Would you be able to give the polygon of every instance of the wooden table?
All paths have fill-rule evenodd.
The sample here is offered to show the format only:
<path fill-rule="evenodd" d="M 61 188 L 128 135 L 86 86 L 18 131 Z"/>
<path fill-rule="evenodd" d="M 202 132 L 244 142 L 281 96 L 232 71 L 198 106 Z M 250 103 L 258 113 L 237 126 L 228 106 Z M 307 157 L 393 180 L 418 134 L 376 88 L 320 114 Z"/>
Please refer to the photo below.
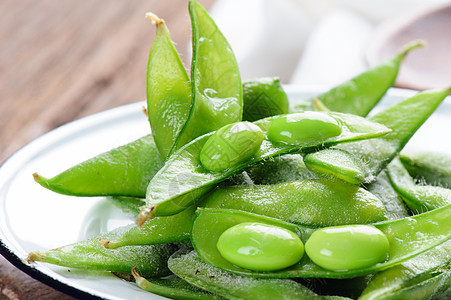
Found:
<path fill-rule="evenodd" d="M 0 5 L 1 16 L 0 24 L 0 164 L 21 147 L 46 132 L 70 121 L 111 108 L 145 99 L 145 76 L 148 54 L 155 31 L 150 21 L 143 16 L 149 10 L 165 19 L 185 63 L 188 67 L 191 59 L 187 54 L 187 44 L 190 39 L 190 28 L 186 0 L 135 0 L 131 1 L 115 0 L 93 0 L 87 1 L 65 0 L 61 1 L 51 0 L 34 1 L 30 0 L 1 0 Z M 72 299 L 67 296 L 33 279 L 10 264 L 7 260 L 0 256 L 0 299 Z M 208 9 L 215 0 L 198 0 Z"/>

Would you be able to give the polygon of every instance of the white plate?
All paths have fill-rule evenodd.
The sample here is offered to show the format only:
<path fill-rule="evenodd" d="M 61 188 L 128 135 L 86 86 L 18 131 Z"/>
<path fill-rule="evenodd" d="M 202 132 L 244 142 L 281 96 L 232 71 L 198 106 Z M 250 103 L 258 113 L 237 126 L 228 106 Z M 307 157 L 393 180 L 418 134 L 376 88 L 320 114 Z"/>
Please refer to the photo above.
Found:
<path fill-rule="evenodd" d="M 39 280 L 66 293 L 79 297 L 91 296 L 109 299 L 163 299 L 162 297 L 144 292 L 134 284 L 123 281 L 106 272 L 78 271 L 42 263 L 24 264 L 21 260 L 25 258 L 30 251 L 49 249 L 86 239 L 115 228 L 133 222 L 103 198 L 81 198 L 59 195 L 43 188 L 33 181 L 32 174 L 37 171 L 44 176 L 52 176 L 74 165 L 99 153 L 134 140 L 150 132 L 147 120 L 142 111 L 143 102 L 140 102 L 110 110 L 73 122 L 59 128 L 39 138 L 16 153 L 0 169 L 0 252 L 17 267 Z M 451 154 L 451 99 L 448 98 L 406 146 L 418 150 L 431 150 Z M 320 89 L 287 86 L 286 90 L 292 100 L 305 98 L 317 93 Z M 391 89 L 380 106 L 414 95 L 415 91 Z"/>

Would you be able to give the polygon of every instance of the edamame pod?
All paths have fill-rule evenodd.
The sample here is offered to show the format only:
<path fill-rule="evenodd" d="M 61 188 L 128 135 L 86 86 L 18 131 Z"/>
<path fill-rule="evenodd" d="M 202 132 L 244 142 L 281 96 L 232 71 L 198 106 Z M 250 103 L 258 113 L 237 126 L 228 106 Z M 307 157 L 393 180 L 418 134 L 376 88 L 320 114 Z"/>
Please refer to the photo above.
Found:
<path fill-rule="evenodd" d="M 38 251 L 30 253 L 26 260 L 29 262 L 39 261 L 71 268 L 77 268 L 81 269 L 130 273 L 133 267 L 138 266 L 138 272 L 144 276 L 149 277 L 164 276 L 169 274 L 166 263 L 168 258 L 177 248 L 173 245 L 169 244 L 145 246 L 124 247 L 113 250 L 107 249 L 98 243 L 99 238 L 106 240 L 114 239 L 118 237 L 126 231 L 129 227 L 122 227 L 118 229 L 91 239 L 42 252 Z"/>
<path fill-rule="evenodd" d="M 179 148 L 180 133 L 188 118 L 192 100 L 191 91 L 191 83 L 185 68 L 178 54 L 169 34 L 165 21 L 150 13 L 145 15 L 150 18 L 156 26 L 156 34 L 149 55 L 147 70 L 147 108 L 148 116 L 155 142 L 162 157 L 166 158 L 175 150 Z"/>
<path fill-rule="evenodd" d="M 191 234 L 193 245 L 200 257 L 210 264 L 227 271 L 240 275 L 265 278 L 315 277 L 322 278 L 351 278 L 377 272 L 399 264 L 447 241 L 451 238 L 451 224 L 449 220 L 451 204 L 441 208 L 422 214 L 397 220 L 380 222 L 372 225 L 384 233 L 389 241 L 390 247 L 387 260 L 368 267 L 344 271 L 328 271 L 318 266 L 305 256 L 300 262 L 284 270 L 269 272 L 262 272 L 252 271 L 235 266 L 222 258 L 216 247 L 217 240 L 222 233 L 230 227 L 243 222 L 260 222 L 270 224 L 276 223 L 289 229 L 290 223 L 279 223 L 283 221 L 249 213 L 235 210 L 198 208 L 195 218 Z M 306 242 L 315 230 L 301 225 L 296 226 L 302 241 Z"/>
<path fill-rule="evenodd" d="M 177 242 L 189 239 L 189 234 L 192 227 L 192 222 L 194 215 L 195 207 L 193 206 L 177 214 L 170 216 L 158 217 L 148 221 L 142 226 L 138 227 L 136 226 L 132 227 L 120 235 L 116 236 L 112 239 L 106 240 L 105 239 L 99 240 L 103 246 L 110 249 L 114 249 L 125 246 L 148 245 L 170 243 Z"/>
<path fill-rule="evenodd" d="M 67 170 L 49 179 L 46 178 L 36 173 L 33 174 L 34 179 L 42 186 L 48 189 L 61 194 L 77 196 L 127 196 L 144 198 L 146 193 L 145 191 L 150 180 L 164 164 L 164 162 L 157 149 L 153 138 L 150 134 L 127 144 L 98 155 Z"/>
<path fill-rule="evenodd" d="M 136 284 L 142 289 L 152 293 L 157 294 L 161 296 L 168 297 L 176 299 L 182 299 L 191 300 L 200 299 L 204 300 L 213 299 L 222 299 L 222 297 L 219 297 L 207 292 L 204 290 L 192 285 L 185 281 L 175 276 L 172 276 L 160 279 L 155 279 L 149 280 L 139 275 L 135 268 L 132 270 L 132 274 L 135 279 Z"/>
<path fill-rule="evenodd" d="M 406 169 L 399 159 L 400 158 L 396 158 L 387 166 L 387 172 L 393 187 L 403 199 L 409 208 L 415 213 L 420 213 L 447 205 L 451 203 L 451 190 L 436 186 L 426 186 L 416 185 Z"/>
<path fill-rule="evenodd" d="M 307 168 L 319 174 L 333 176 L 353 184 L 358 184 L 362 183 L 366 176 L 367 170 L 365 170 L 365 166 L 348 152 L 340 149 L 330 148 L 306 154 L 304 157 L 304 162 Z"/>
<path fill-rule="evenodd" d="M 449 299 L 451 296 L 450 285 L 451 287 L 451 271 L 450 270 L 437 274 L 433 277 L 429 279 L 408 287 L 395 292 L 393 294 L 384 296 L 382 299 L 384 300 L 407 299 Z"/>
<path fill-rule="evenodd" d="M 396 292 L 416 285 L 437 275 L 441 270 L 448 271 L 451 261 L 449 254 L 451 250 L 451 240 L 441 245 L 427 251 L 401 264 L 375 274 L 371 279 L 367 286 L 358 299 L 361 300 L 390 299 Z M 430 299 L 434 292 L 424 296 L 424 299 Z"/>
<path fill-rule="evenodd" d="M 323 179 L 313 179 L 270 185 L 260 185 L 219 187 L 203 197 L 199 205 L 209 208 L 223 208 L 241 210 L 280 219 L 292 223 L 316 227 L 331 226 L 349 224 L 366 224 L 386 220 L 386 211 L 381 201 L 371 193 L 360 187 L 340 181 L 334 181 Z"/>
<path fill-rule="evenodd" d="M 182 146 L 202 135 L 216 130 L 228 124 L 241 121 L 243 108 L 242 85 L 237 61 L 229 44 L 205 9 L 195 1 L 189 1 L 189 10 L 192 27 L 192 37 L 193 53 L 191 69 L 192 95 L 192 103 L 187 123 L 182 130 L 179 142 Z"/>
<path fill-rule="evenodd" d="M 111 197 L 107 197 L 107 200 L 114 205 L 119 208 L 125 213 L 135 217 L 136 218 L 140 212 L 141 208 L 145 203 L 143 199 L 131 197 L 115 196 Z"/>
<path fill-rule="evenodd" d="M 424 180 L 427 184 L 432 185 L 441 186 L 447 188 L 451 188 L 451 157 L 445 154 L 432 152 L 412 152 L 406 153 L 402 152 L 399 156 L 402 162 L 410 174 L 412 176 L 417 180 Z"/>
<path fill-rule="evenodd" d="M 316 98 L 320 100 L 322 104 L 330 110 L 339 112 L 350 113 L 361 116 L 366 116 L 385 94 L 389 88 L 393 86 L 401 63 L 407 54 L 414 49 L 424 46 L 424 41 L 414 41 L 404 46 L 400 52 L 391 58 L 372 68 L 337 86 L 326 92 L 321 94 L 310 100 L 310 102 Z"/>
<path fill-rule="evenodd" d="M 348 151 L 368 167 L 369 173 L 364 182 L 369 183 L 373 180 L 403 148 L 418 129 L 432 114 L 440 104 L 451 92 L 451 88 L 446 89 L 430 90 L 421 92 L 411 97 L 398 102 L 370 117 L 369 120 L 377 122 L 386 126 L 393 131 L 380 138 L 351 144 L 338 146 L 338 148 Z"/>
<path fill-rule="evenodd" d="M 137 224 L 141 225 L 148 219 L 154 216 L 175 214 L 192 204 L 201 196 L 210 190 L 216 184 L 239 172 L 253 163 L 283 154 L 293 152 L 310 151 L 314 148 L 325 147 L 341 143 L 377 137 L 387 133 L 390 129 L 357 116 L 338 113 L 325 113 L 338 120 L 342 126 L 342 131 L 340 135 L 323 141 L 317 141 L 305 144 L 301 147 L 289 145 L 273 145 L 269 140 L 264 140 L 260 148 L 259 155 L 254 156 L 248 161 L 220 173 L 214 173 L 204 169 L 199 161 L 200 151 L 212 133 L 202 136 L 191 142 L 172 155 L 165 165 L 153 179 L 148 187 L 147 198 L 147 206 L 143 210 L 138 219 Z M 254 123 L 263 130 L 264 135 L 270 125 L 271 118 Z"/>
<path fill-rule="evenodd" d="M 393 188 L 385 172 L 381 172 L 377 177 L 375 181 L 365 187 L 368 191 L 375 195 L 383 203 L 386 210 L 386 214 L 390 220 L 394 220 L 404 218 L 410 215 L 406 206 L 402 199 L 398 194 Z"/>
<path fill-rule="evenodd" d="M 278 78 L 261 78 L 243 83 L 243 120 L 252 122 L 257 120 L 276 115 L 287 114 L 289 106 L 288 97 L 283 88 Z"/>
<path fill-rule="evenodd" d="M 229 299 L 259 299 L 263 300 L 282 299 L 301 299 L 324 300 L 344 300 L 349 298 L 334 296 L 321 296 L 316 294 L 304 286 L 290 279 L 280 279 L 254 278 L 235 275 L 216 268 L 202 261 L 198 256 L 194 250 L 188 253 L 176 253 L 172 255 L 168 262 L 169 267 L 176 275 L 190 283 L 201 288 Z"/>

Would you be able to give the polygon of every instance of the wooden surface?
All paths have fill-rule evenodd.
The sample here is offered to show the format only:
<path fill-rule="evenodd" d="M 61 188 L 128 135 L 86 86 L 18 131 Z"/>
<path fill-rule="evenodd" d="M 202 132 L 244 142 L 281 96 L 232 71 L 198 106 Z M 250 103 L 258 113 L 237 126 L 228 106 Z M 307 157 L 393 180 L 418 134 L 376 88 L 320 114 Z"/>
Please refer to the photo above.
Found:
<path fill-rule="evenodd" d="M 1 16 L 0 24 L 0 164 L 21 147 L 37 137 L 54 128 L 76 119 L 111 108 L 145 99 L 145 76 L 148 52 L 155 32 L 152 23 L 143 15 L 150 10 L 165 19 L 185 63 L 189 65 L 190 58 L 187 54 L 187 44 L 190 38 L 190 29 L 186 0 L 105 0 L 78 1 L 74 0 L 43 0 L 39 1 L 23 0 L 1 0 L 0 5 Z M 0 255 L 0 299 L 72 299 L 24 274 Z M 199 0 L 206 8 L 210 7 L 214 0 Z"/>

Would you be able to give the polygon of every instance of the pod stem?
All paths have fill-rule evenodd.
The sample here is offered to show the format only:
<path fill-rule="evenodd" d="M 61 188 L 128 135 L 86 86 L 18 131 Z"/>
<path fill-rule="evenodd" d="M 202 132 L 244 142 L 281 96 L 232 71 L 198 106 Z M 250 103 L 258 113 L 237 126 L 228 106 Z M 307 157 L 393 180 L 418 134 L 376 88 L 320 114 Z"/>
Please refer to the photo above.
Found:
<path fill-rule="evenodd" d="M 322 101 L 317 98 L 314 98 L 312 102 L 314 108 L 319 111 L 323 111 L 327 112 L 331 110 L 327 108 Z"/>
<path fill-rule="evenodd" d="M 137 272 L 137 266 L 136 266 L 132 268 L 131 272 L 133 276 L 135 279 L 135 280 L 141 277 Z"/>
<path fill-rule="evenodd" d="M 138 227 L 142 226 L 146 221 L 152 219 L 156 217 L 155 212 L 154 213 L 155 206 L 151 206 L 153 207 L 143 207 L 140 212 L 137 219 L 136 223 Z"/>
<path fill-rule="evenodd" d="M 146 117 L 148 118 L 148 111 L 146 107 L 144 106 L 143 105 L 142 110 L 143 112 Z"/>
<path fill-rule="evenodd" d="M 99 244 L 108 249 L 109 249 L 109 247 L 110 241 L 105 240 L 101 238 L 98 239 Z"/>
<path fill-rule="evenodd" d="M 136 266 L 132 268 L 131 273 L 134 278 L 137 285 L 142 288 L 147 288 L 147 280 L 143 277 L 137 272 L 137 266 Z"/>
<path fill-rule="evenodd" d="M 28 263 L 38 261 L 42 261 L 44 260 L 44 256 L 38 251 L 34 251 L 36 252 L 30 252 L 27 257 L 26 257 L 24 261 Z"/>

